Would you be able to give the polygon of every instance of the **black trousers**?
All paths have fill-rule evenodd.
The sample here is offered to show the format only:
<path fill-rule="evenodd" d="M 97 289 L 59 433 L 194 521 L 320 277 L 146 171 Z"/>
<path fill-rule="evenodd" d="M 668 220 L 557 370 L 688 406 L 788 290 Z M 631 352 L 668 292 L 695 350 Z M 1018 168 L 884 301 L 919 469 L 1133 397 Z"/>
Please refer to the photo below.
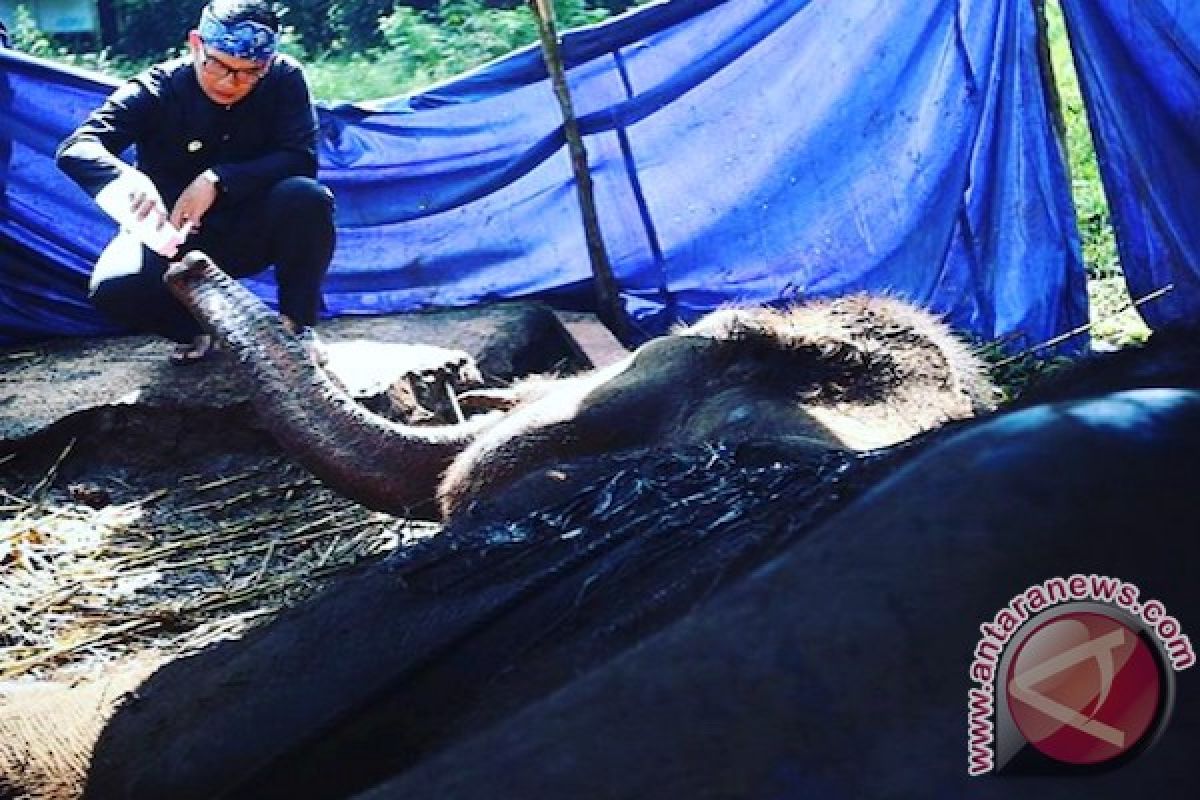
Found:
<path fill-rule="evenodd" d="M 320 307 L 321 285 L 332 257 L 335 239 L 332 192 L 311 178 L 290 177 L 276 184 L 262 201 L 233 209 L 207 214 L 199 231 L 188 238 L 179 255 L 196 250 L 204 251 L 225 271 L 235 277 L 247 277 L 275 265 L 280 312 L 302 327 L 314 324 Z M 200 325 L 169 292 L 161 279 L 170 262 L 147 248 L 127 232 L 120 233 L 100 255 L 90 281 L 90 297 L 95 306 L 115 323 L 139 331 L 153 333 L 184 343 L 203 331 Z"/>

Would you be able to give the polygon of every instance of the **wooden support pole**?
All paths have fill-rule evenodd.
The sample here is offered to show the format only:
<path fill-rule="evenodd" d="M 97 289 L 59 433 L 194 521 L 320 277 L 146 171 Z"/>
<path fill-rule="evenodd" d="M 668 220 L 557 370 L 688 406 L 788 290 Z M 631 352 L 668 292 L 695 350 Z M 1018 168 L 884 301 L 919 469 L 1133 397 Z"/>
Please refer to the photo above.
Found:
<path fill-rule="evenodd" d="M 632 340 L 629 324 L 622 307 L 615 279 L 600 230 L 587 154 L 574 111 L 559 46 L 552 0 L 527 0 L 537 24 L 543 55 L 562 114 L 564 132 L 577 189 L 588 253 L 594 278 L 598 317 L 623 342 L 628 343 Z"/>

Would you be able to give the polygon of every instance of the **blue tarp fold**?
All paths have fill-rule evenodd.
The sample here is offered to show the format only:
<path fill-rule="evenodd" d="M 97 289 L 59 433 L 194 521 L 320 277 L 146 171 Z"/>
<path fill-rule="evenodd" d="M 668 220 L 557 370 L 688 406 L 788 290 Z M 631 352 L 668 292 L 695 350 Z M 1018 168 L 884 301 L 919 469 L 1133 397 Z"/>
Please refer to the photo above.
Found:
<path fill-rule="evenodd" d="M 1061 0 L 1074 48 L 1074 55 L 1117 238 L 1119 253 L 1131 294 L 1137 299 L 1169 285 L 1175 288 L 1160 300 L 1149 301 L 1140 311 L 1152 327 L 1200 318 L 1200 4 L 1175 0 L 1140 0 L 1136 3 L 1113 0 Z"/>
<path fill-rule="evenodd" d="M 1062 158 L 1052 131 L 1039 63 L 1034 10 L 1029 0 L 936 0 L 921 4 L 860 0 L 673 0 L 564 36 L 568 77 L 591 161 L 603 234 L 627 308 L 648 335 L 726 302 L 772 303 L 864 289 L 892 292 L 945 314 L 951 323 L 983 339 L 1004 338 L 1012 348 L 1042 342 L 1087 320 L 1085 281 Z M 332 313 L 383 313 L 536 295 L 578 305 L 591 300 L 589 264 L 557 106 L 537 48 L 529 48 L 453 81 L 409 97 L 322 109 L 321 177 L 337 194 L 339 240 L 324 299 Z M 91 334 L 104 328 L 81 295 L 85 275 L 112 227 L 52 166 L 53 147 L 111 88 L 111 83 L 16 55 L 0 55 L 7 95 L 0 95 L 0 138 L 13 141 L 0 232 L 0 337 Z M 273 297 L 269 279 L 250 282 L 265 298 Z"/>

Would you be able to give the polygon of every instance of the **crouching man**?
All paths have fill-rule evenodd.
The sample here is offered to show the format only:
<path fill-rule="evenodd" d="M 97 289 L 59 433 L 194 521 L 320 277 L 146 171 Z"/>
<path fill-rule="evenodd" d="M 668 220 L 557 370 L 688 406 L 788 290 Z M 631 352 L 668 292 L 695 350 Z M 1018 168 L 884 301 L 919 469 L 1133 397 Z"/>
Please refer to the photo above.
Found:
<path fill-rule="evenodd" d="M 316 180 L 316 116 L 300 64 L 277 51 L 280 22 L 270 3 L 259 0 L 212 0 L 202 11 L 198 27 L 187 35 L 188 55 L 152 67 L 120 87 L 59 146 L 58 166 L 121 223 L 122 229 L 97 260 L 90 282 L 91 301 L 115 323 L 175 340 L 172 363 L 187 364 L 205 358 L 213 344 L 194 319 L 169 293 L 161 279 L 170 262 L 193 250 L 203 250 L 234 277 L 246 277 L 275 264 L 283 324 L 295 334 L 309 338 L 320 306 L 321 285 L 332 256 L 334 244 L 333 195 Z M 131 145 L 137 145 L 137 170 L 118 156 Z"/>

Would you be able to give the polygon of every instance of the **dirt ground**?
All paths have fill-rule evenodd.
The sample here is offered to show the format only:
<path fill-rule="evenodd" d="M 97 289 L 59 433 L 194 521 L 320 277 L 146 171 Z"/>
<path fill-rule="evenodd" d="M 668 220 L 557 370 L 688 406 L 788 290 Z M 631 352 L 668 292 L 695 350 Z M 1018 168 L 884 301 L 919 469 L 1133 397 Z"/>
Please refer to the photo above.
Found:
<path fill-rule="evenodd" d="M 173 657 L 240 633 L 317 589 L 323 579 L 438 531 L 435 521 L 400 519 L 368 510 L 330 492 L 282 453 L 259 426 L 248 386 L 229 353 L 183 368 L 168 364 L 169 342 L 133 336 L 107 339 L 55 341 L 0 350 L 0 631 L 0 681 L 58 680 L 89 674 L 138 652 Z M 588 363 L 564 324 L 579 325 L 580 317 L 565 320 L 537 304 L 507 304 L 486 309 L 333 321 L 321 327 L 334 370 L 357 394 L 375 397 L 396 381 L 426 374 L 463 353 L 473 358 L 488 385 L 498 385 L 524 374 L 578 370 Z"/>

